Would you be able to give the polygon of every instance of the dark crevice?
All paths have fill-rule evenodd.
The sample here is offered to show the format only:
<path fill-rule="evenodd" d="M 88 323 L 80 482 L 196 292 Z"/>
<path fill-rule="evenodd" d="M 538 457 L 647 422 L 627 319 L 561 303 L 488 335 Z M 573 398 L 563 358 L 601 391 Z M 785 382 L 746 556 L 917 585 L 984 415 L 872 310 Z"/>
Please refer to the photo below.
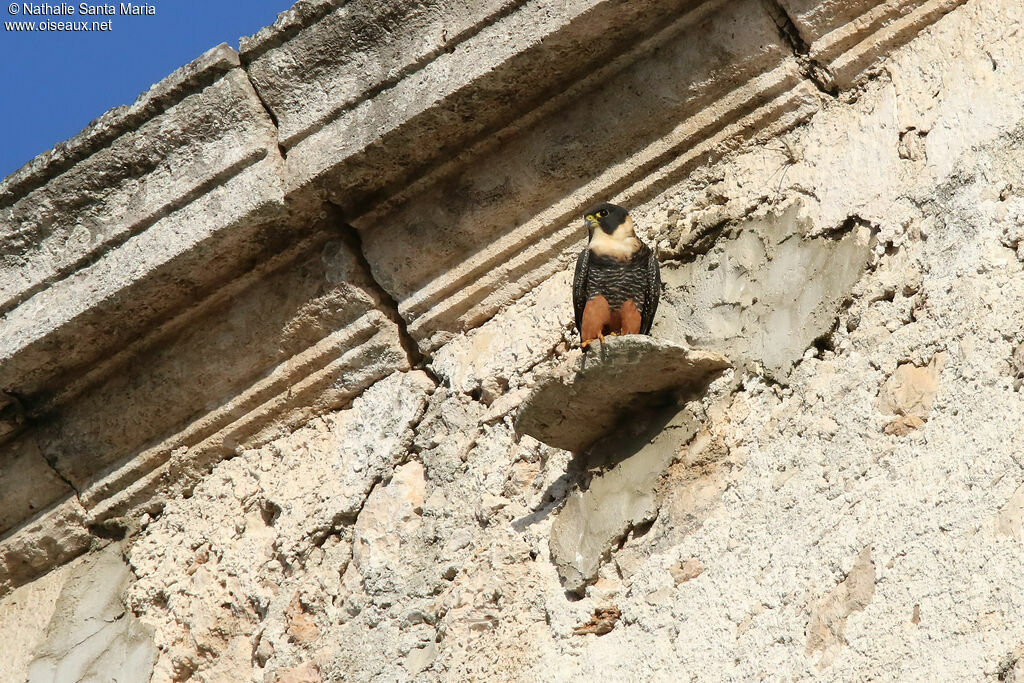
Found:
<path fill-rule="evenodd" d="M 124 545 L 120 549 L 120 557 L 131 574 L 134 581 L 138 581 L 141 577 L 138 571 L 132 561 L 129 548 Z M 134 608 L 131 609 L 134 616 L 138 617 L 141 613 Z"/>
<path fill-rule="evenodd" d="M 421 455 L 423 448 L 417 444 L 417 439 L 420 429 L 427 417 L 429 410 L 429 397 L 424 403 L 422 410 L 409 427 L 410 439 L 404 457 L 394 466 L 397 467 L 413 460 L 420 459 L 426 470 L 426 463 L 422 461 Z"/>
<path fill-rule="evenodd" d="M 638 539 L 646 536 L 653 527 L 654 524 L 657 519 L 657 514 L 658 510 L 656 508 L 654 516 L 651 519 L 644 521 L 632 526 L 630 532 L 632 539 Z"/>
<path fill-rule="evenodd" d="M 837 316 L 834 320 L 832 325 L 829 330 L 820 335 L 812 341 L 811 347 L 817 349 L 820 355 L 827 351 L 832 352 L 836 352 L 835 340 L 835 335 L 838 331 L 841 317 Z"/>
<path fill-rule="evenodd" d="M 1004 658 L 1000 663 L 995 673 L 996 680 L 1010 682 L 1015 681 L 1015 674 L 1014 670 L 1020 658 L 1019 650 L 1015 650 L 1014 652 Z"/>
<path fill-rule="evenodd" d="M 814 84 L 819 91 L 834 98 L 838 96 L 839 92 L 834 76 L 828 67 L 818 62 L 810 56 L 810 46 L 803 37 L 785 8 L 776 0 L 763 0 L 769 14 L 774 21 L 779 30 L 780 35 L 790 47 L 803 75 Z"/>
<path fill-rule="evenodd" d="M 329 526 L 319 529 L 309 536 L 314 546 L 322 548 L 329 537 L 341 537 L 346 529 L 355 525 L 373 492 L 378 486 L 387 481 L 393 476 L 393 471 L 383 475 L 379 475 L 374 477 L 365 496 L 360 501 L 358 509 L 351 512 L 334 514 Z"/>
<path fill-rule="evenodd" d="M 0 389 L 0 444 L 10 440 L 28 428 L 29 421 L 26 408 L 26 399 L 20 394 L 14 391 Z"/>
<path fill-rule="evenodd" d="M 87 530 L 94 536 L 101 539 L 115 541 L 122 541 L 127 535 L 128 529 L 117 520 L 111 519 L 87 525 Z"/>
<path fill-rule="evenodd" d="M 721 239 L 729 236 L 729 230 L 734 221 L 730 219 L 718 223 L 705 230 L 693 241 L 684 247 L 670 259 L 664 259 L 662 263 L 683 265 L 695 262 L 699 257 L 707 255 L 716 243 Z"/>
<path fill-rule="evenodd" d="M 282 159 L 287 159 L 287 151 L 281 140 L 280 125 L 277 116 L 265 100 L 256 84 L 252 79 L 249 73 L 249 61 L 239 55 L 241 63 L 242 69 L 253 92 L 271 121 L 275 129 L 275 136 L 279 153 Z"/>
<path fill-rule="evenodd" d="M 407 355 L 411 367 L 426 373 L 436 385 L 440 385 L 440 381 L 428 365 L 429 360 L 420 350 L 415 340 L 409 332 L 407 323 L 399 312 L 398 302 L 374 277 L 372 267 L 365 255 L 362 242 L 361 236 L 358 230 L 349 224 L 341 222 L 341 238 L 352 250 L 367 278 L 367 283 L 377 300 L 379 310 L 395 323 L 398 329 L 400 342 Z"/>
<path fill-rule="evenodd" d="M 833 228 L 827 229 L 820 234 L 821 237 L 836 241 L 844 239 L 849 234 L 859 227 L 865 227 L 870 229 L 872 239 L 877 235 L 880 230 L 880 226 L 867 220 L 856 214 L 851 214 L 846 217 L 843 222 Z"/>
<path fill-rule="evenodd" d="M 851 232 L 859 225 L 865 224 L 867 223 L 857 215 L 850 215 L 835 229 L 825 234 L 825 236 L 834 239 L 841 239 Z"/>
<path fill-rule="evenodd" d="M 374 491 L 379 486 L 390 477 L 380 476 L 375 476 L 365 496 L 360 503 L 358 509 L 351 514 L 344 517 L 345 521 L 343 526 L 350 526 L 355 524 L 358 520 Z M 320 542 L 319 546 L 323 546 L 323 542 Z M 340 529 L 340 526 L 336 526 L 335 529 Z"/>
<path fill-rule="evenodd" d="M 80 503 L 85 507 L 81 497 L 81 492 L 75 484 L 58 468 L 54 459 L 47 456 L 40 448 L 40 454 L 42 458 L 58 478 L 68 486 L 74 492 Z"/>
<path fill-rule="evenodd" d="M 282 512 L 282 508 L 270 499 L 265 499 L 261 501 L 259 506 L 262 519 L 267 526 L 274 526 L 277 520 L 280 516 Z"/>

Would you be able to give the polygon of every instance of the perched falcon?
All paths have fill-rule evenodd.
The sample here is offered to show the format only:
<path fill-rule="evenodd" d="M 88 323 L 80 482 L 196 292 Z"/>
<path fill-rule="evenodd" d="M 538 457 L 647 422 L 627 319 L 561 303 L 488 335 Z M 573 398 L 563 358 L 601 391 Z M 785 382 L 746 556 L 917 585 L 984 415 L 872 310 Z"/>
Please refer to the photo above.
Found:
<path fill-rule="evenodd" d="M 658 262 L 653 250 L 635 236 L 633 220 L 623 208 L 612 204 L 604 203 L 587 210 L 584 218 L 589 234 L 589 243 L 578 256 L 573 285 L 573 302 L 577 327 L 581 336 L 581 345 L 585 348 L 595 339 L 614 334 L 649 334 L 657 308 L 660 292 L 660 274 Z"/>

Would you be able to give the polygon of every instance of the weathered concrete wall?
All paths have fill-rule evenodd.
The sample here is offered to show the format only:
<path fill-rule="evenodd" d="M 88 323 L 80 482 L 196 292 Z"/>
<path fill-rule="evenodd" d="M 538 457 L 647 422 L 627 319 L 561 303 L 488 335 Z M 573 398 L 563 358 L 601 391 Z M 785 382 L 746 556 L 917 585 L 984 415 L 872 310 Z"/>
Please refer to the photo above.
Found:
<path fill-rule="evenodd" d="M 1003 678 L 1023 674 L 1024 460 L 1014 442 L 1024 419 L 1024 192 L 1024 9 L 1013 0 L 870 2 L 439 2 L 302 2 L 235 52 L 219 47 L 0 184 L 0 617 L 4 680 L 90 680 L 127 665 L 126 680 L 345 680 L 593 678 Z M 598 197 L 624 202 L 661 258 L 665 287 L 654 335 L 687 358 L 726 356 L 731 368 L 646 410 L 574 454 L 515 433 L 520 406 L 558 406 L 559 395 L 532 394 L 545 377 L 569 377 L 579 360 L 568 292 L 581 208 Z M 624 366 L 609 346 L 603 391 L 616 393 Z"/>

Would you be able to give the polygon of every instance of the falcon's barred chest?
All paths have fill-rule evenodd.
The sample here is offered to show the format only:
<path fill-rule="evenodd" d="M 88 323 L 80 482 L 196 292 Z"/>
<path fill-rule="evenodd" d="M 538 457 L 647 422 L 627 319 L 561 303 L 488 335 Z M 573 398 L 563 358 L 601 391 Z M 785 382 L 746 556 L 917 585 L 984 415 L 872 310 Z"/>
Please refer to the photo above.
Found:
<path fill-rule="evenodd" d="M 648 261 L 652 255 L 649 247 L 642 243 L 640 247 L 629 261 L 623 261 L 594 254 L 590 254 L 587 284 L 587 300 L 599 295 L 604 295 L 612 309 L 618 309 L 629 299 L 634 299 L 641 312 L 646 308 L 646 286 Z M 642 300 L 636 301 L 638 295 Z"/>
<path fill-rule="evenodd" d="M 585 219 L 590 236 L 587 247 L 578 256 L 573 286 L 573 300 L 577 327 L 580 331 L 582 346 L 586 347 L 592 340 L 602 338 L 607 334 L 649 334 L 660 295 L 660 274 L 657 258 L 653 251 L 635 236 L 633 220 L 623 208 L 610 204 L 601 204 L 586 212 Z"/>

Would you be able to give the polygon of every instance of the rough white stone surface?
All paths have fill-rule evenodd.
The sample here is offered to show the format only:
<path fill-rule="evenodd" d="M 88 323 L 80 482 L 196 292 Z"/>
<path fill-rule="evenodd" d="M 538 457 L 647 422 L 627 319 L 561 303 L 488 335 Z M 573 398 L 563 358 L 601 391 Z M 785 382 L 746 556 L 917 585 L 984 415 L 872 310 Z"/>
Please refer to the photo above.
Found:
<path fill-rule="evenodd" d="M 781 351 L 771 378 L 754 364 L 723 374 L 700 400 L 697 434 L 655 464 L 664 471 L 607 545 L 580 598 L 568 596 L 552 555 L 573 552 L 571 540 L 552 550 L 553 528 L 572 520 L 569 500 L 587 499 L 587 514 L 603 514 L 600 481 L 612 481 L 617 463 L 585 462 L 513 431 L 512 415 L 541 372 L 564 361 L 569 350 L 568 274 L 561 274 L 472 333 L 457 336 L 432 358 L 437 384 L 423 372 L 397 373 L 371 387 L 347 410 L 331 413 L 271 443 L 216 464 L 188 495 L 171 499 L 125 541 L 136 581 L 126 594 L 133 616 L 153 630 L 154 681 L 487 680 L 755 680 L 759 679 L 1004 680 L 1024 675 L 1024 456 L 1017 444 L 1024 429 L 1024 393 L 1020 389 L 1024 332 L 1024 187 L 1024 7 L 1016 0 L 969 0 L 891 56 L 861 90 L 827 102 L 805 126 L 704 168 L 633 210 L 637 222 L 659 247 L 667 267 L 719 270 L 726 244 L 744 244 L 764 216 L 782 216 L 799 201 L 801 232 L 775 242 L 826 240 L 835 248 L 861 228 L 869 232 L 856 277 L 793 267 L 788 291 L 772 277 L 772 292 L 812 292 L 811 305 L 781 329 L 765 318 L 766 349 Z M 686 289 L 702 279 L 680 279 L 664 314 L 699 322 L 716 319 L 718 304 L 752 308 L 766 280 L 734 269 L 743 290 L 729 300 Z M 648 435 L 636 435 L 634 453 L 648 452 Z M 50 645 L 41 637 L 21 640 L 39 651 Z"/>
<path fill-rule="evenodd" d="M 420 418 L 433 383 L 421 372 L 397 373 L 371 387 L 349 409 L 324 417 L 261 449 L 250 451 L 219 466 L 186 499 L 170 502 L 159 518 L 151 523 L 131 551 L 132 567 L 141 580 L 128 593 L 132 606 L 157 625 L 158 641 L 165 644 L 156 666 L 156 680 L 168 680 L 200 672 L 202 677 L 231 678 L 241 675 L 239 667 L 268 651 L 286 655 L 291 643 L 311 638 L 319 623 L 330 623 L 336 616 L 323 613 L 324 604 L 334 601 L 343 615 L 341 575 L 352 556 L 353 522 L 357 521 L 369 495 L 381 481 L 391 479 L 394 468 L 409 457 L 414 425 Z M 264 631 L 267 615 L 273 615 L 278 630 Z M 316 614 L 296 627 L 297 615 Z M 356 524 L 356 537 L 364 541 L 368 535 Z M 232 578 L 221 582 L 227 571 Z"/>

